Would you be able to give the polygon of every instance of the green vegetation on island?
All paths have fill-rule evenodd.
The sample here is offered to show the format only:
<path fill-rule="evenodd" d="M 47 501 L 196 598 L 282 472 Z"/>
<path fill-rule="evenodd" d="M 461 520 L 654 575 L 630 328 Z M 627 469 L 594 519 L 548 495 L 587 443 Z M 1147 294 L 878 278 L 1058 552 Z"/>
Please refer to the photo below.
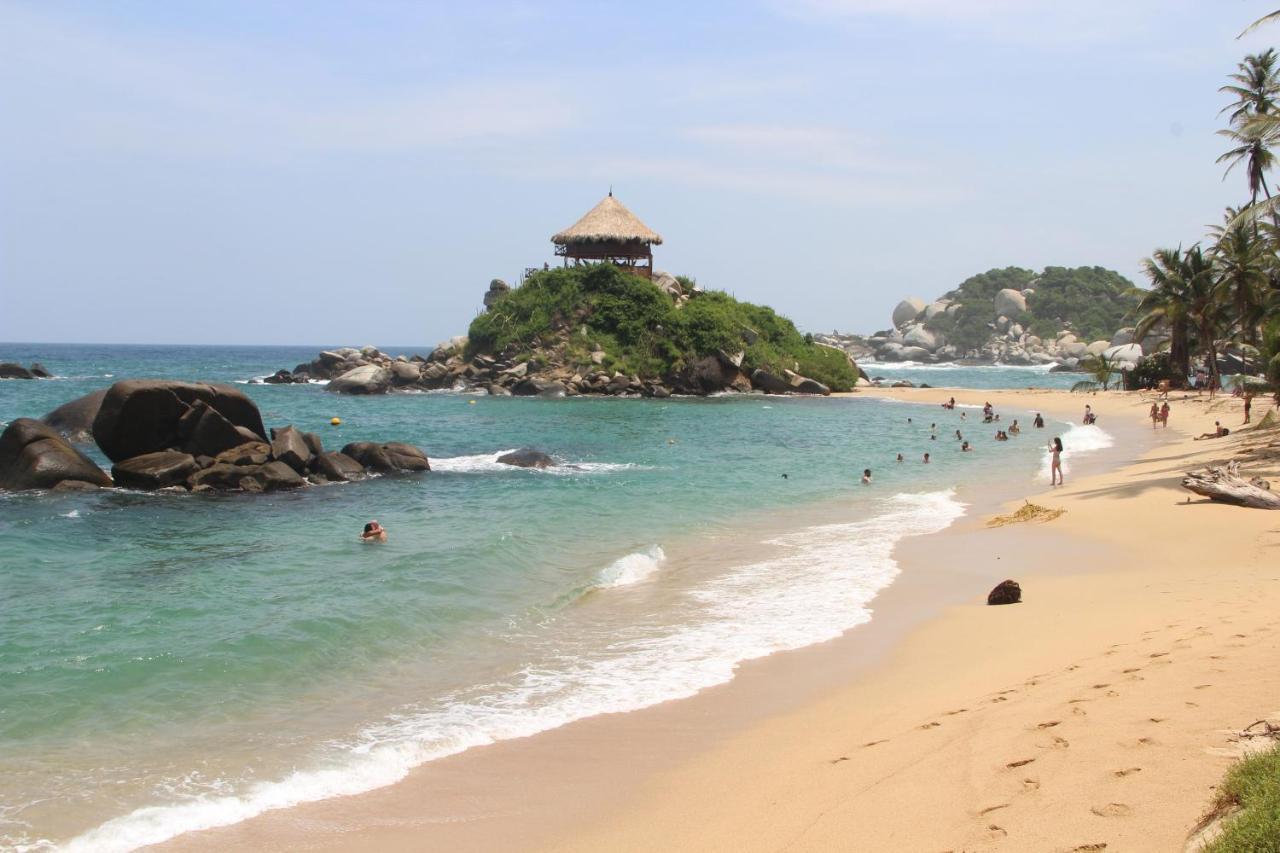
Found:
<path fill-rule="evenodd" d="M 702 358 L 741 355 L 741 372 L 749 377 L 757 368 L 782 377 L 786 369 L 815 380 L 835 391 L 851 390 L 858 377 L 856 367 L 844 352 L 814 343 L 791 322 L 768 307 L 742 302 L 721 291 L 697 291 L 691 279 L 680 278 L 674 293 L 607 263 L 534 272 L 521 286 L 505 293 L 471 322 L 467 356 L 494 355 L 522 361 L 553 358 L 565 366 L 587 372 L 604 369 L 656 380 L 682 373 Z"/>
<path fill-rule="evenodd" d="M 1051 266 L 1039 273 L 1019 267 L 995 269 L 970 277 L 940 298 L 956 305 L 954 310 L 940 313 L 926 321 L 926 329 L 945 335 L 947 340 L 962 351 L 980 348 L 991 335 L 991 304 L 1001 290 L 1034 290 L 1026 299 L 1026 311 L 1013 313 L 1008 319 L 1023 326 L 1027 333 L 1051 340 L 1061 329 L 1070 329 L 1082 340 L 1109 340 L 1136 308 L 1141 294 L 1130 281 L 1114 271 L 1099 267 L 1070 268 Z"/>

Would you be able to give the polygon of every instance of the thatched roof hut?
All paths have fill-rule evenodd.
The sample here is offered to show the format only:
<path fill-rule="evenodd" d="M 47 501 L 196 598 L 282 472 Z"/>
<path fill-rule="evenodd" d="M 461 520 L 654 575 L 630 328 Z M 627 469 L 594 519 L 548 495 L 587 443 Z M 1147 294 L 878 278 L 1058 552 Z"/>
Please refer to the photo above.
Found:
<path fill-rule="evenodd" d="M 611 192 L 572 226 L 554 235 L 551 239 L 556 245 L 556 254 L 565 257 L 565 265 L 572 259 L 576 265 L 584 261 L 607 261 L 646 276 L 651 276 L 652 264 L 652 245 L 662 244 L 662 237 L 647 226 L 613 196 Z"/>

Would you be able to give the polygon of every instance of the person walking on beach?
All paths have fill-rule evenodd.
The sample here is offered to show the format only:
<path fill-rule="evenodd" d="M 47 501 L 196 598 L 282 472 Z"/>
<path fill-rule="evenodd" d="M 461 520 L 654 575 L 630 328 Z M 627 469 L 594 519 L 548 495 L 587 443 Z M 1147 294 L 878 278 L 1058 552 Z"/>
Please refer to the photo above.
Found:
<path fill-rule="evenodd" d="M 1167 428 L 1167 426 L 1170 410 L 1167 400 L 1161 405 L 1159 417 L 1162 428 Z"/>
<path fill-rule="evenodd" d="M 1153 430 L 1156 428 L 1160 420 L 1160 413 L 1159 404 L 1153 401 L 1150 410 L 1149 415 L 1153 425 Z"/>
<path fill-rule="evenodd" d="M 1246 393 L 1244 396 L 1244 417 L 1243 424 L 1247 424 L 1250 423 L 1251 417 L 1251 406 L 1253 397 L 1253 393 Z"/>
<path fill-rule="evenodd" d="M 1051 485 L 1063 485 L 1063 477 L 1061 463 L 1061 454 L 1063 450 L 1063 446 L 1060 437 L 1054 437 L 1049 445 L 1049 449 L 1051 453 Z"/>

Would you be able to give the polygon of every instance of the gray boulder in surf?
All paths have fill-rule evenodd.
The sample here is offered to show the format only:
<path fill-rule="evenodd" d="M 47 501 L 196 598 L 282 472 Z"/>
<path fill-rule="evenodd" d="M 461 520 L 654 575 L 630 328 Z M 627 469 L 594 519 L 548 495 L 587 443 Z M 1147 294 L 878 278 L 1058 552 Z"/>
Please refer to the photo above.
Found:
<path fill-rule="evenodd" d="M 396 442 L 381 444 L 370 442 L 354 442 L 343 447 L 341 453 L 355 460 L 367 470 L 385 473 L 429 471 L 430 467 L 428 459 L 420 449 L 408 444 Z"/>
<path fill-rule="evenodd" d="M 60 484 L 78 482 L 93 486 L 110 487 L 113 481 L 98 465 L 74 447 L 52 427 L 31 418 L 18 418 L 0 436 L 0 489 L 19 490 L 54 488 Z"/>
<path fill-rule="evenodd" d="M 330 381 L 325 390 L 339 393 L 368 395 L 386 393 L 390 387 L 392 376 L 391 371 L 376 364 L 368 364 L 348 370 Z"/>
<path fill-rule="evenodd" d="M 499 456 L 496 462 L 517 467 L 541 469 L 554 466 L 554 459 L 549 455 L 540 451 L 526 448 L 518 450 Z"/>
<path fill-rule="evenodd" d="M 187 480 L 198 468 L 196 460 L 191 454 L 175 451 L 161 451 L 153 453 L 145 454 L 118 462 L 112 467 L 112 476 L 118 486 L 148 490 L 154 490 L 171 486 L 185 486 Z"/>

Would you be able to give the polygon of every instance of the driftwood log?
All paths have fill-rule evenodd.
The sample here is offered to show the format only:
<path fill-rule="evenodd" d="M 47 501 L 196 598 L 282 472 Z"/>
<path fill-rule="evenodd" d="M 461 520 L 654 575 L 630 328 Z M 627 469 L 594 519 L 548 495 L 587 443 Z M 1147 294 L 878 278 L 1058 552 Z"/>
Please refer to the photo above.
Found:
<path fill-rule="evenodd" d="M 1238 463 L 1233 461 L 1226 466 L 1211 466 L 1196 472 L 1190 472 L 1182 479 L 1182 486 L 1195 494 L 1217 501 L 1254 508 L 1280 510 L 1280 496 L 1270 491 L 1270 485 L 1267 481 L 1257 478 L 1246 480 L 1240 476 Z"/>

